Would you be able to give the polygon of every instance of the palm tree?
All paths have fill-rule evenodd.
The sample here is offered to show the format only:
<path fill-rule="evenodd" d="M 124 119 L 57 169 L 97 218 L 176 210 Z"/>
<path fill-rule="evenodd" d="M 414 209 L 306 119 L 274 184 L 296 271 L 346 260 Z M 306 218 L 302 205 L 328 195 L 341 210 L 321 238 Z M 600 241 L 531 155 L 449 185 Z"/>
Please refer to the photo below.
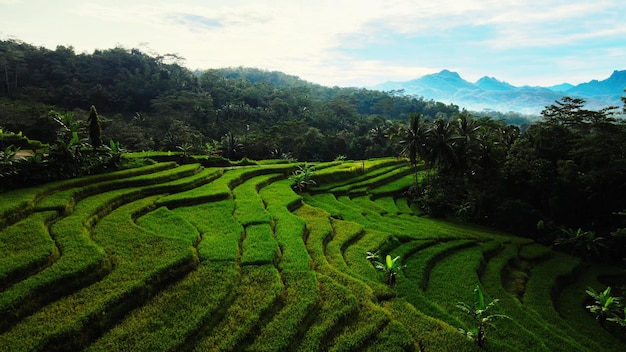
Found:
<path fill-rule="evenodd" d="M 457 154 L 458 158 L 458 165 L 464 172 L 470 165 L 470 157 L 474 150 L 480 148 L 480 143 L 477 148 L 474 144 L 477 141 L 481 142 L 475 136 L 482 127 L 467 113 L 461 113 L 455 122 L 454 127 L 457 136 L 455 142 L 458 146 L 458 150 Z"/>
<path fill-rule="evenodd" d="M 410 114 L 410 122 L 408 128 L 404 128 L 399 131 L 401 138 L 400 144 L 404 147 L 400 154 L 409 158 L 411 165 L 415 166 L 417 162 L 418 157 L 424 158 L 426 155 L 426 150 L 427 130 L 421 120 L 422 114 Z"/>
<path fill-rule="evenodd" d="M 435 165 L 444 170 L 448 170 L 457 171 L 458 165 L 457 146 L 457 142 L 460 138 L 455 133 L 455 131 L 450 124 L 442 119 L 437 119 L 434 122 L 432 127 L 428 131 L 428 140 L 429 154 L 428 159 L 431 164 Z"/>
<path fill-rule="evenodd" d="M 221 143 L 221 147 L 223 155 L 225 155 L 228 160 L 234 160 L 239 157 L 241 151 L 243 146 L 239 141 L 239 139 L 230 131 L 222 137 Z"/>
<path fill-rule="evenodd" d="M 460 113 L 456 121 L 456 126 L 457 133 L 459 137 L 467 142 L 471 142 L 475 133 L 479 131 L 481 127 L 476 120 L 471 117 L 468 113 Z"/>

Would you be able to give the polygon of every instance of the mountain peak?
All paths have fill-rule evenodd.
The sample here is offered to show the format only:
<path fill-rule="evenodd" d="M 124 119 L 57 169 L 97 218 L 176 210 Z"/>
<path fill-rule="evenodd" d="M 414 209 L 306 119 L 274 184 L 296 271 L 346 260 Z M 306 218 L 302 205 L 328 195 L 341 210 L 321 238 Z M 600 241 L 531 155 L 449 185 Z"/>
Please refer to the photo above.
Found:
<path fill-rule="evenodd" d="M 459 73 L 445 69 L 444 69 L 439 72 L 431 75 L 432 76 L 438 76 L 447 78 L 462 79 Z"/>
<path fill-rule="evenodd" d="M 610 77 L 606 80 L 618 84 L 626 85 L 626 70 L 614 70 Z"/>
<path fill-rule="evenodd" d="M 610 77 L 604 80 L 595 80 L 580 84 L 572 88 L 567 91 L 568 94 L 578 94 L 590 96 L 607 95 L 605 94 L 620 96 L 626 88 L 626 70 L 614 70 Z"/>
<path fill-rule="evenodd" d="M 510 90 L 516 88 L 509 83 L 502 81 L 498 80 L 493 77 L 484 76 L 477 81 L 475 85 L 482 89 L 487 90 Z"/>

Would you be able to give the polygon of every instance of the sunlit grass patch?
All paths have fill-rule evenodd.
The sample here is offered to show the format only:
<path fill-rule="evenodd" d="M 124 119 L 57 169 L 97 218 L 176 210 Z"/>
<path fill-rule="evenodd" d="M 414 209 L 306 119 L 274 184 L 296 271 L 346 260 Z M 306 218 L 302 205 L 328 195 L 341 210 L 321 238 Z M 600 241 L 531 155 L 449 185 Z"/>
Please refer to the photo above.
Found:
<path fill-rule="evenodd" d="M 192 243 L 196 242 L 200 239 L 200 235 L 195 227 L 191 226 L 190 223 L 181 216 L 165 207 L 160 207 L 152 211 L 151 211 L 140 217 L 136 221 L 138 225 L 160 236 L 183 239 Z"/>
<path fill-rule="evenodd" d="M 326 244 L 326 255 L 329 263 L 338 269 L 347 272 L 351 272 L 345 261 L 344 252 L 351 244 L 357 241 L 360 237 L 364 235 L 365 231 L 360 224 L 353 222 L 332 219 L 331 222 L 334 234 L 333 238 Z"/>
<path fill-rule="evenodd" d="M 415 174 L 411 173 L 388 182 L 384 183 L 368 190 L 368 192 L 373 198 L 377 198 L 391 195 L 396 196 L 400 195 L 411 187 L 415 184 Z M 418 182 L 421 182 L 421 177 L 418 176 Z"/>
<path fill-rule="evenodd" d="M 327 191 L 333 188 L 338 187 L 345 186 L 351 183 L 359 182 L 377 176 L 404 164 L 404 162 L 393 158 L 383 158 L 379 159 L 374 159 L 358 161 L 346 161 L 336 165 L 317 171 L 314 178 L 318 186 L 313 189 L 316 191 Z M 382 170 L 379 169 L 386 168 Z"/>
<path fill-rule="evenodd" d="M 349 183 L 330 188 L 323 190 L 333 193 L 342 194 L 346 194 L 359 189 L 362 189 L 366 191 L 372 188 L 376 188 L 411 173 L 411 168 L 407 166 L 398 167 L 397 165 L 393 165 L 376 170 L 366 174 L 356 179 L 351 179 Z"/>
<path fill-rule="evenodd" d="M 455 251 L 467 248 L 475 245 L 475 241 L 461 240 L 443 242 L 436 245 L 426 247 L 423 249 L 415 252 L 410 256 L 406 258 L 402 258 L 402 264 L 406 265 L 398 279 L 397 290 L 398 296 L 405 299 L 419 310 L 426 314 L 443 321 L 454 326 L 461 327 L 462 323 L 455 314 L 451 314 L 448 310 L 428 298 L 425 293 L 428 283 L 430 271 L 439 259 Z"/>
<path fill-rule="evenodd" d="M 105 259 L 105 252 L 100 246 L 92 241 L 89 232 L 85 226 L 86 218 L 90 213 L 88 207 L 85 215 L 79 214 L 73 217 L 65 218 L 55 223 L 51 229 L 51 235 L 58 247 L 61 254 L 58 260 L 41 271 L 18 282 L 0 293 L 0 312 L 8 322 L 23 316 L 37 309 L 42 305 L 62 295 L 67 291 L 80 287 L 97 279 L 109 270 L 109 266 Z"/>
<path fill-rule="evenodd" d="M 281 255 L 279 265 L 280 270 L 293 270 L 300 271 L 309 270 L 311 266 L 311 261 L 304 242 L 305 223 L 302 219 L 288 211 L 286 208 L 276 207 L 267 207 L 272 215 L 275 224 L 274 231 L 276 240 L 280 248 Z"/>
<path fill-rule="evenodd" d="M 212 181 L 219 178 L 224 172 L 220 169 L 208 169 L 206 183 L 197 187 L 195 187 L 189 190 L 168 195 L 158 200 L 156 204 L 167 206 L 171 208 L 180 206 L 197 204 L 226 198 L 230 196 L 230 190 L 227 188 L 220 189 L 215 187 Z"/>
<path fill-rule="evenodd" d="M 273 236 L 272 230 L 269 224 L 256 224 L 245 227 L 245 237 L 242 246 L 242 254 L 241 263 L 244 265 L 250 265 L 269 264 L 274 262 L 278 254 L 278 246 L 276 240 Z"/>
<path fill-rule="evenodd" d="M 56 192 L 43 198 L 36 207 L 41 210 L 54 210 L 70 212 L 75 203 L 89 196 L 117 189 L 152 185 L 176 180 L 196 174 L 200 171 L 198 164 L 191 164 L 152 173 L 138 175 L 133 177 L 108 180 L 101 182 L 90 183 Z"/>
<path fill-rule="evenodd" d="M 52 220 L 57 216 L 57 212 L 39 212 L 31 215 L 23 220 L 4 229 L 0 234 L 0 289 L 4 289 L 8 284 L 15 281 L 53 261 L 59 257 L 59 251 L 49 233 L 48 228 L 48 222 Z"/>
<path fill-rule="evenodd" d="M 233 199 L 228 199 L 187 207 L 182 207 L 174 209 L 173 211 L 183 217 L 197 228 L 201 234 L 202 240 L 198 245 L 198 254 L 201 260 L 221 261 L 226 260 L 226 261 L 235 260 L 239 254 L 239 241 L 243 233 L 244 229 L 242 225 L 236 221 L 232 214 L 234 207 Z"/>
<path fill-rule="evenodd" d="M 459 302 L 466 301 L 475 286 L 479 281 L 478 275 L 484 260 L 485 253 L 495 250 L 501 246 L 500 242 L 493 241 L 489 241 L 478 245 L 466 248 L 462 247 L 458 250 L 441 255 L 432 265 L 432 269 L 428 275 L 428 280 L 425 292 L 427 297 L 447 311 L 457 313 L 456 307 Z M 460 310 L 458 316 L 464 317 Z"/>
<path fill-rule="evenodd" d="M 410 205 L 407 198 L 404 197 L 400 198 L 394 199 L 397 207 L 400 212 L 406 214 L 410 214 L 412 215 L 417 213 L 414 208 Z"/>
<path fill-rule="evenodd" d="M 397 206 L 393 197 L 389 196 L 385 196 L 385 197 L 376 198 L 373 202 L 375 203 L 377 207 L 378 207 L 385 212 L 383 213 L 392 214 L 397 214 L 401 213 L 401 212 Z"/>
<path fill-rule="evenodd" d="M 282 175 L 270 174 L 255 177 L 250 179 L 233 189 L 233 196 L 235 200 L 235 206 L 234 217 L 244 226 L 252 224 L 271 223 L 271 216 L 265 209 L 265 205 L 261 197 L 258 192 L 260 188 L 278 178 L 282 178 Z"/>
<path fill-rule="evenodd" d="M 0 196 L 0 247 L 0 350 L 40 350 L 259 351 L 394 351 L 479 351 L 478 347 L 455 329 L 472 327 L 471 322 L 456 306 L 459 301 L 472 302 L 472 286 L 479 283 L 488 299 L 499 299 L 496 311 L 512 318 L 495 322 L 498 329 L 488 331 L 485 351 L 623 351 L 623 344 L 601 328 L 584 309 L 587 285 L 602 289 L 609 283 L 599 275 L 611 272 L 608 268 L 589 266 L 537 243 L 476 225 L 422 216 L 396 191 L 414 176 L 388 177 L 406 166 L 406 160 L 380 159 L 361 162 L 315 163 L 318 180 L 330 180 L 324 187 L 350 187 L 348 194 L 295 193 L 288 176 L 300 163 L 276 163 L 224 168 L 203 168 L 196 164 L 179 168 L 175 164 L 98 178 L 81 178 Z M 389 287 L 385 278 L 366 257 L 366 253 L 377 251 L 382 259 L 388 254 L 402 264 L 395 286 Z M 36 212 L 37 202 L 41 208 L 63 209 L 67 212 Z M 4 201 L 17 201 L 19 206 L 8 206 Z"/>

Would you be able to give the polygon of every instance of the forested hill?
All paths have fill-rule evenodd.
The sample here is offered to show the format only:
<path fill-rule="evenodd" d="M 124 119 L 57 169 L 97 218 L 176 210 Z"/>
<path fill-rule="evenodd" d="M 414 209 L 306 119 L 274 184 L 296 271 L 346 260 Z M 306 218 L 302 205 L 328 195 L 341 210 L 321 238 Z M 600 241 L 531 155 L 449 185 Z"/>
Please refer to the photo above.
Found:
<path fill-rule="evenodd" d="M 374 145 L 368 141 L 368 132 L 374 128 L 389 127 L 390 121 L 405 121 L 410 113 L 420 113 L 431 118 L 453 116 L 459 112 L 458 106 L 371 90 L 352 88 L 324 87 L 283 73 L 247 68 L 214 69 L 194 72 L 182 66 L 184 60 L 174 54 L 152 56 L 135 49 L 116 48 L 77 54 L 72 47 L 58 46 L 55 51 L 12 40 L 0 42 L 0 126 L 15 132 L 21 131 L 30 138 L 49 142 L 55 140 L 53 121 L 47 115 L 50 110 L 61 112 L 73 111 L 78 119 L 86 118 L 89 107 L 94 104 L 104 119 L 103 130 L 105 140 L 112 138 L 119 141 L 127 150 L 175 150 L 177 146 L 189 144 L 199 152 L 208 143 L 214 145 L 229 145 L 231 157 L 267 158 L 277 154 L 290 153 L 298 159 L 332 159 L 341 154 L 353 159 L 394 154 L 389 145 Z"/>

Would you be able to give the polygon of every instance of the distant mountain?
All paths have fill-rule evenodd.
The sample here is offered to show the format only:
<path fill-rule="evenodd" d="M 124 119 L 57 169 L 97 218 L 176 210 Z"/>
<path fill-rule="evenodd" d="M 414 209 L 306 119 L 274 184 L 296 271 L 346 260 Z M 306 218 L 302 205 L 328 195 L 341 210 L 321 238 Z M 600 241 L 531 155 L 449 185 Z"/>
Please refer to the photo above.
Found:
<path fill-rule="evenodd" d="M 595 80 L 577 85 L 566 83 L 549 87 L 533 87 L 529 86 L 517 87 L 492 77 L 483 77 L 474 83 L 464 80 L 458 73 L 443 69 L 441 72 L 424 76 L 413 80 L 402 82 L 386 82 L 371 88 L 386 91 L 404 89 L 405 94 L 420 96 L 442 102 L 455 104 L 472 111 L 492 110 L 506 112 L 512 111 L 527 114 L 535 115 L 540 113 L 544 108 L 565 96 L 586 99 L 588 108 L 597 109 L 613 105 L 622 106 L 620 98 L 624 93 L 626 86 L 626 70 L 620 71 L 615 70 L 610 77 L 601 81 Z"/>
<path fill-rule="evenodd" d="M 496 90 L 494 91 L 503 90 L 511 90 L 516 88 L 513 85 L 496 79 L 492 77 L 483 76 L 474 84 L 478 87 L 484 90 Z"/>
<path fill-rule="evenodd" d="M 574 87 L 575 86 L 569 83 L 562 83 L 562 84 L 546 87 L 549 89 L 558 92 L 565 92 L 570 89 Z"/>

